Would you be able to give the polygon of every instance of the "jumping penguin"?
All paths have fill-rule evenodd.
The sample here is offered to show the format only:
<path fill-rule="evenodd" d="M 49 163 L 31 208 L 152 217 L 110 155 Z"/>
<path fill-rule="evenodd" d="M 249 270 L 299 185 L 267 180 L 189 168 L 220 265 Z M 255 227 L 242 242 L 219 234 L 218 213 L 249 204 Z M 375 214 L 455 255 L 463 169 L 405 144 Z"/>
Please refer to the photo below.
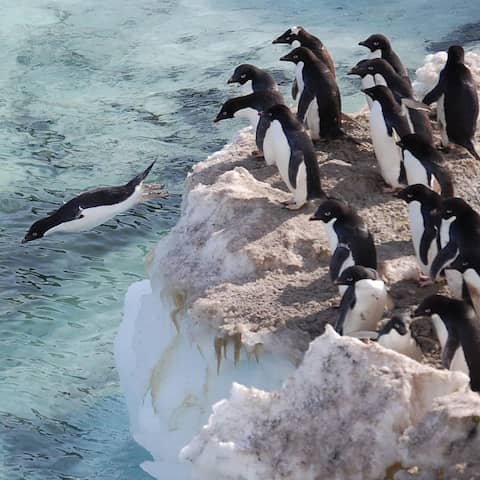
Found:
<path fill-rule="evenodd" d="M 442 155 L 430 142 L 420 135 L 416 134 L 409 134 L 402 137 L 397 144 L 402 149 L 403 155 L 403 161 L 408 185 L 421 184 L 426 186 L 440 193 L 442 197 L 448 198 L 454 196 L 454 191 L 452 178 L 447 169 L 442 166 L 443 160 Z"/>
<path fill-rule="evenodd" d="M 234 71 L 227 83 L 229 84 L 238 83 L 240 84 L 243 95 L 248 95 L 255 92 L 264 91 L 278 91 L 277 83 L 269 73 L 251 64 L 240 64 Z"/>
<path fill-rule="evenodd" d="M 263 146 L 265 158 L 268 163 L 273 162 L 277 165 L 280 175 L 293 196 L 292 200 L 284 203 L 288 209 L 295 210 L 300 209 L 307 201 L 326 198 L 320 182 L 320 172 L 313 143 L 302 125 L 286 105 L 276 105 L 260 115 L 266 119 L 267 125 Z"/>
<path fill-rule="evenodd" d="M 296 74 L 299 90 L 299 99 L 297 115 L 300 121 L 306 123 L 313 140 L 338 138 L 344 134 L 341 128 L 341 103 L 340 92 L 334 76 L 325 64 L 315 56 L 312 51 L 304 47 L 299 47 L 279 59 L 283 61 L 288 61 L 296 64 Z"/>
<path fill-rule="evenodd" d="M 375 330 L 387 306 L 387 302 L 388 294 L 384 283 L 379 277 L 377 272 L 373 269 L 359 265 L 355 265 L 345 269 L 334 283 L 337 285 L 346 286 L 347 288 L 341 299 L 339 316 L 335 328 L 338 333 L 342 335 L 348 335 L 354 332 L 369 330 Z"/>
<path fill-rule="evenodd" d="M 476 150 L 475 143 L 475 133 L 479 111 L 479 104 L 476 84 L 469 69 L 464 62 L 464 49 L 460 46 L 450 46 L 448 52 L 448 57 L 445 67 L 440 73 L 437 85 L 424 97 L 423 102 L 428 105 L 437 101 L 437 118 L 440 124 L 442 146 L 447 147 L 450 141 L 465 148 L 476 159 L 480 161 L 480 157 Z"/>
<path fill-rule="evenodd" d="M 124 185 L 100 188 L 82 193 L 61 206 L 52 214 L 35 222 L 30 228 L 22 241 L 24 243 L 39 239 L 55 232 L 64 232 L 75 233 L 89 230 L 128 210 L 143 201 L 153 198 L 166 198 L 167 194 L 161 191 L 161 186 L 154 184 L 144 185 L 143 182 L 155 163 L 155 161 L 143 172 Z"/>
<path fill-rule="evenodd" d="M 424 185 L 416 184 L 407 187 L 396 194 L 397 197 L 408 203 L 408 213 L 409 225 L 416 257 L 422 273 L 420 276 L 420 286 L 424 286 L 432 284 L 430 277 L 431 266 L 437 254 L 439 248 L 438 237 L 440 227 L 439 218 L 436 212 L 440 209 L 442 200 L 439 194 L 438 194 Z"/>
<path fill-rule="evenodd" d="M 389 187 L 388 192 L 399 188 L 406 183 L 405 172 L 403 168 L 402 155 L 401 149 L 397 146 L 397 141 L 410 132 L 410 128 L 405 114 L 402 109 L 398 104 L 389 88 L 381 85 L 377 85 L 364 91 L 373 101 L 371 110 L 369 116 L 370 128 L 374 150 L 379 166 L 381 174 L 383 178 Z"/>
<path fill-rule="evenodd" d="M 473 391 L 480 391 L 480 323 L 472 307 L 463 301 L 449 298 L 439 295 L 433 295 L 423 300 L 419 307 L 414 311 L 414 316 L 431 316 L 432 320 L 436 329 L 435 321 L 444 325 L 437 330 L 442 349 L 442 365 L 447 369 L 461 371 L 470 376 L 470 386 Z"/>

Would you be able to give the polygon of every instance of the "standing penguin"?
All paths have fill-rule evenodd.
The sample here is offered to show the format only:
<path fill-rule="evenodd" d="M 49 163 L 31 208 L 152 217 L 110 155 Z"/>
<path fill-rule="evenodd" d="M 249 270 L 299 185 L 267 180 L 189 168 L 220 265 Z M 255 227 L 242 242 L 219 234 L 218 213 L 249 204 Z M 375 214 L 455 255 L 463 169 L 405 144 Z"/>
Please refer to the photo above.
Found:
<path fill-rule="evenodd" d="M 307 32 L 303 27 L 293 26 L 276 39 L 271 42 L 274 44 L 292 44 L 296 43 L 295 47 L 300 46 L 310 49 L 328 68 L 334 77 L 336 76 L 334 63 L 332 58 L 328 51 L 321 41 L 316 37 Z M 292 96 L 295 101 L 298 95 L 298 86 L 297 79 L 295 79 L 292 86 Z"/>
<path fill-rule="evenodd" d="M 367 38 L 366 40 L 359 42 L 359 45 L 367 47 L 371 53 L 369 58 L 383 58 L 390 64 L 399 75 L 409 78 L 406 70 L 397 54 L 392 50 L 391 44 L 388 38 L 381 34 L 374 34 Z"/>
<path fill-rule="evenodd" d="M 52 214 L 35 222 L 30 228 L 22 241 L 24 243 L 39 239 L 55 232 L 63 232 L 74 233 L 86 231 L 104 223 L 115 216 L 124 212 L 142 202 L 152 198 L 166 198 L 167 194 L 161 191 L 161 186 L 156 184 L 144 185 L 143 182 L 154 165 L 155 161 L 141 173 L 124 185 L 111 187 L 104 187 L 82 193 L 70 200 L 60 207 Z"/>
<path fill-rule="evenodd" d="M 422 353 L 415 339 L 412 335 L 410 327 L 413 319 L 407 314 L 396 314 L 379 330 L 376 342 L 386 348 L 388 348 L 411 358 L 415 360 L 420 361 L 422 357 Z"/>
<path fill-rule="evenodd" d="M 369 116 L 371 136 L 374 149 L 382 177 L 390 188 L 389 192 L 402 186 L 406 181 L 402 163 L 402 153 L 396 142 L 401 138 L 411 132 L 406 116 L 396 101 L 390 89 L 382 85 L 378 85 L 363 91 L 373 100 L 371 111 Z"/>
<path fill-rule="evenodd" d="M 337 285 L 346 286 L 347 288 L 342 298 L 339 309 L 340 311 L 335 328 L 338 333 L 342 335 L 348 335 L 354 332 L 369 330 L 376 330 L 377 325 L 380 320 L 387 305 L 388 294 L 384 283 L 379 277 L 377 272 L 373 269 L 364 267 L 356 264 L 345 269 L 334 283 Z"/>
<path fill-rule="evenodd" d="M 288 61 L 296 64 L 296 74 L 299 90 L 299 99 L 297 115 L 300 121 L 304 122 L 307 116 L 306 122 L 313 140 L 321 139 L 335 139 L 344 134 L 341 128 L 341 104 L 340 91 L 333 75 L 326 65 L 314 55 L 312 51 L 304 47 L 299 47 L 279 59 L 283 61 Z"/>
<path fill-rule="evenodd" d="M 447 147 L 450 141 L 465 148 L 476 159 L 480 161 L 480 157 L 475 148 L 475 133 L 479 111 L 479 105 L 476 84 L 469 69 L 464 62 L 464 49 L 460 46 L 450 46 L 448 52 L 448 57 L 445 67 L 440 73 L 437 85 L 424 97 L 423 102 L 428 105 L 437 101 L 437 116 L 441 129 L 442 146 Z"/>
<path fill-rule="evenodd" d="M 333 281 L 337 280 L 343 271 L 349 266 L 356 265 L 377 269 L 377 256 L 373 237 L 366 226 L 363 220 L 352 207 L 339 200 L 333 199 L 328 199 L 321 203 L 314 215 L 310 219 L 311 221 L 320 220 L 324 222 L 330 249 L 332 255 L 330 263 L 330 276 Z M 339 288 L 341 295 L 346 290 L 343 286 Z"/>
<path fill-rule="evenodd" d="M 470 249 L 476 249 L 480 243 L 480 215 L 461 198 L 455 197 L 443 200 L 439 211 L 440 225 L 440 232 L 439 236 L 441 249 L 438 253 L 431 265 L 431 277 L 435 280 L 438 274 L 451 264 L 458 255 L 462 254 Z M 454 270 L 447 270 L 445 273 L 449 287 L 454 298 L 462 298 L 463 294 L 463 282 L 462 275 L 458 272 Z"/>
<path fill-rule="evenodd" d="M 227 83 L 229 84 L 236 83 L 240 83 L 243 95 L 248 95 L 252 93 L 267 90 L 278 91 L 278 87 L 277 84 L 273 78 L 268 72 L 250 64 L 240 64 L 234 71 Z"/>
<path fill-rule="evenodd" d="M 473 391 L 480 391 L 480 324 L 472 307 L 463 301 L 452 299 L 439 295 L 433 295 L 423 300 L 419 307 L 414 311 L 414 316 L 430 316 L 439 318 L 444 325 L 444 330 L 440 334 L 444 339 L 439 339 L 442 346 L 442 364 L 445 368 L 462 371 L 470 375 L 470 386 Z"/>
<path fill-rule="evenodd" d="M 325 198 L 325 194 L 322 189 L 320 181 L 320 172 L 313 143 L 302 125 L 286 105 L 276 105 L 260 115 L 268 121 L 263 145 L 265 157 L 267 163 L 274 161 L 284 182 L 292 193 L 293 197 L 291 201 L 286 202 L 286 207 L 292 210 L 300 209 L 306 202 L 315 199 Z"/>
<path fill-rule="evenodd" d="M 420 184 L 408 186 L 397 194 L 397 197 L 407 202 L 409 223 L 415 254 L 423 275 L 420 275 L 420 285 L 425 286 L 431 284 L 430 274 L 431 266 L 438 252 L 438 241 L 437 237 L 439 230 L 439 219 L 436 213 L 439 209 L 442 201 L 440 195 L 425 186 Z"/>
<path fill-rule="evenodd" d="M 403 155 L 403 161 L 408 185 L 421 184 L 441 193 L 441 196 L 446 198 L 454 196 L 454 191 L 452 178 L 447 169 L 442 166 L 443 159 L 440 153 L 430 142 L 420 135 L 416 134 L 409 134 L 402 137 L 397 144 L 402 149 Z"/>
<path fill-rule="evenodd" d="M 236 118 L 243 118 L 248 119 L 255 132 L 257 151 L 253 153 L 258 156 L 262 155 L 263 151 L 263 146 L 266 130 L 268 126 L 268 121 L 264 118 L 260 117 L 259 113 L 267 110 L 275 105 L 284 104 L 283 96 L 277 91 L 267 91 L 252 92 L 252 94 L 227 100 L 224 104 L 214 120 L 215 123 L 225 119 Z M 274 160 L 266 158 L 267 163 Z"/>
<path fill-rule="evenodd" d="M 421 135 L 433 145 L 434 141 L 433 133 L 428 113 L 430 109 L 422 103 L 414 100 L 412 87 L 408 78 L 399 75 L 387 61 L 381 58 L 375 58 L 370 60 L 362 60 L 350 70 L 349 75 L 359 75 L 362 80 L 362 88 L 364 89 L 376 85 L 385 85 L 391 90 L 396 100 L 406 113 L 410 128 L 410 133 L 417 133 Z M 371 109 L 371 100 L 367 95 L 367 100 Z"/>

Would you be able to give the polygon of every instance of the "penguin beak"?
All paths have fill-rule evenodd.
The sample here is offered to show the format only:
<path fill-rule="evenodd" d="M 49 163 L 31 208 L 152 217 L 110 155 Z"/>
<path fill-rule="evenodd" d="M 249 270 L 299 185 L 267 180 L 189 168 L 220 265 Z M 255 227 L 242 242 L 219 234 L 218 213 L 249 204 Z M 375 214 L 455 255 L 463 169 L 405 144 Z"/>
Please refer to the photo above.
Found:
<path fill-rule="evenodd" d="M 347 75 L 354 75 L 358 74 L 358 72 L 354 66 L 348 73 L 347 71 Z"/>
<path fill-rule="evenodd" d="M 281 43 L 280 38 L 280 37 L 277 38 L 272 41 L 272 44 L 276 44 Z"/>
<path fill-rule="evenodd" d="M 219 122 L 221 120 L 220 115 L 221 114 L 218 114 L 213 121 L 215 123 Z"/>
<path fill-rule="evenodd" d="M 357 44 L 360 46 L 364 46 L 367 47 L 366 43 L 364 42 L 366 41 L 361 41 Z"/>
<path fill-rule="evenodd" d="M 21 244 L 24 244 L 28 242 L 29 240 L 28 241 L 26 237 L 21 240 Z"/>
<path fill-rule="evenodd" d="M 320 219 L 318 218 L 314 215 L 310 217 L 309 220 L 310 221 L 317 221 Z"/>
<path fill-rule="evenodd" d="M 402 148 L 404 147 L 404 146 L 401 140 L 397 142 L 396 141 L 396 145 Z"/>
<path fill-rule="evenodd" d="M 284 56 L 279 59 L 281 61 L 292 61 L 292 60 L 289 56 L 288 54 Z"/>
<path fill-rule="evenodd" d="M 233 76 L 232 77 L 231 76 L 227 82 L 227 84 L 237 83 L 236 82 L 236 81 Z"/>
<path fill-rule="evenodd" d="M 418 317 L 425 316 L 425 314 L 424 310 L 419 307 L 413 312 L 413 317 Z"/>

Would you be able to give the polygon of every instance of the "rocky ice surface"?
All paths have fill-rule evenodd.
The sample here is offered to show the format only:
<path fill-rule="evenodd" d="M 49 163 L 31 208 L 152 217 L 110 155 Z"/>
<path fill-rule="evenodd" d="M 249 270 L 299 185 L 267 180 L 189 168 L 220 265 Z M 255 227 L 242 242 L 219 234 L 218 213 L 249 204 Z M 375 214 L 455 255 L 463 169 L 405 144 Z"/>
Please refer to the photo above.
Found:
<path fill-rule="evenodd" d="M 124 317 L 115 342 L 116 361 L 129 410 L 131 430 L 135 440 L 150 452 L 153 458 L 141 466 L 157 479 L 323 479 L 424 478 L 439 469 L 451 478 L 465 478 L 478 467 L 480 403 L 479 396 L 469 391 L 466 375 L 440 371 L 374 345 L 338 336 L 326 325 L 336 319 L 339 296 L 328 276 L 329 253 L 323 225 L 308 220 L 315 208 L 313 204 L 296 213 L 281 208 L 280 203 L 289 197 L 276 170 L 249 155 L 255 147 L 251 129 L 245 129 L 225 148 L 195 166 L 187 178 L 180 221 L 145 259 L 149 279 L 131 285 L 125 299 Z M 365 117 L 357 116 L 344 125 L 356 142 L 345 139 L 320 145 L 318 155 L 324 190 L 355 205 L 375 237 L 382 273 L 387 281 L 396 309 L 410 309 L 437 288 L 419 289 L 415 283 L 416 267 L 404 203 L 383 193 Z M 479 166 L 464 151 L 455 149 L 444 157 L 454 174 L 456 193 L 479 208 Z M 420 322 L 417 332 L 422 339 L 423 363 L 438 365 L 438 347 L 429 322 Z"/>

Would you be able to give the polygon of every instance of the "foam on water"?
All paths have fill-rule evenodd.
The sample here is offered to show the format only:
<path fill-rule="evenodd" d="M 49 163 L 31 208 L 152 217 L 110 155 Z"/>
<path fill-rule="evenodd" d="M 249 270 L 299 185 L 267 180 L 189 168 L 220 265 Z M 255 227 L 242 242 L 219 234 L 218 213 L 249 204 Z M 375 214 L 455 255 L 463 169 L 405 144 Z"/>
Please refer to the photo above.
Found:
<path fill-rule="evenodd" d="M 24 476 L 33 479 L 67 476 L 74 478 L 147 478 L 137 465 L 149 456 L 129 439 L 127 414 L 114 366 L 112 341 L 121 317 L 123 295 L 129 285 L 143 277 L 143 256 L 178 219 L 183 179 L 190 166 L 221 146 L 243 122 L 239 121 L 211 124 L 221 102 L 238 91 L 225 83 L 236 65 L 248 61 L 271 69 L 286 94 L 293 76 L 292 67 L 277 61 L 288 49 L 270 42 L 292 24 L 302 24 L 319 35 L 334 55 L 337 62 L 346 111 L 356 110 L 364 101 L 356 81 L 342 76 L 366 51 L 355 44 L 374 31 L 385 31 L 410 70 L 421 65 L 425 41 L 440 38 L 454 28 L 480 16 L 480 4 L 443 0 L 433 9 L 428 1 L 407 1 L 398 6 L 376 2 L 313 2 L 293 7 L 291 1 L 280 0 L 272 10 L 271 2 L 203 0 L 185 1 L 129 0 L 21 0 L 3 5 L 0 20 L 0 166 L 0 314 L 2 329 L 0 347 L 4 358 L 0 367 L 0 447 L 6 478 Z M 19 242 L 31 223 L 80 191 L 99 185 L 123 183 L 156 158 L 158 162 L 149 180 L 165 183 L 172 195 L 161 210 L 156 203 L 140 206 L 91 232 L 75 235 L 57 235 L 21 247 Z"/>

